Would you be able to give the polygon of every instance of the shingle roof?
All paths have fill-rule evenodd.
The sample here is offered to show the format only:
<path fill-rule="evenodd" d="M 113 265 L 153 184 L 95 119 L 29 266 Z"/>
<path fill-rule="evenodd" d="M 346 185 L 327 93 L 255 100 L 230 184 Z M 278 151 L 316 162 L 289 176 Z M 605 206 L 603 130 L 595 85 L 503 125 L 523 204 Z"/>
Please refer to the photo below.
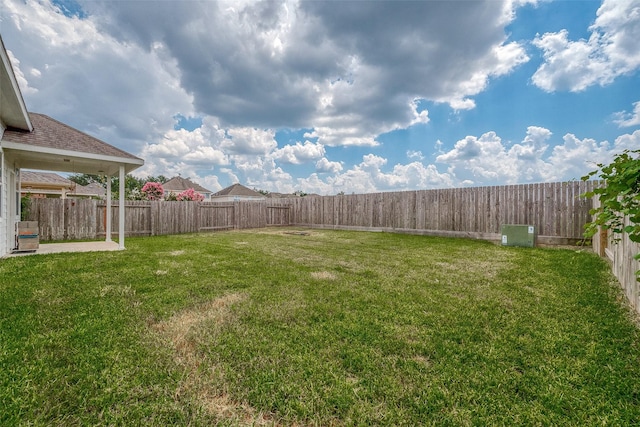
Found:
<path fill-rule="evenodd" d="M 57 185 L 61 187 L 66 187 L 70 188 L 76 185 L 75 183 L 57 174 L 48 172 L 42 172 L 26 171 L 24 170 L 20 172 L 20 179 L 22 184 L 32 184 Z"/>
<path fill-rule="evenodd" d="M 202 193 L 207 193 L 211 194 L 213 191 L 208 190 L 200 185 L 182 177 L 179 176 L 172 178 L 163 184 L 162 184 L 164 191 L 181 192 L 190 188 L 192 188 L 196 191 Z"/>
<path fill-rule="evenodd" d="M 238 183 L 236 183 L 214 194 L 213 196 L 225 196 L 229 195 L 238 196 L 261 197 L 265 197 L 262 194 L 248 188 Z"/>
<path fill-rule="evenodd" d="M 85 186 L 80 185 L 76 185 L 75 189 L 70 194 L 74 195 L 99 196 L 102 197 L 106 195 L 106 190 L 100 183 L 92 182 Z"/>
<path fill-rule="evenodd" d="M 86 153 L 100 155 L 141 160 L 136 157 L 128 153 L 45 115 L 37 113 L 28 113 L 34 128 L 32 132 L 10 128 L 6 129 L 2 139 L 6 141 L 28 145 Z"/>

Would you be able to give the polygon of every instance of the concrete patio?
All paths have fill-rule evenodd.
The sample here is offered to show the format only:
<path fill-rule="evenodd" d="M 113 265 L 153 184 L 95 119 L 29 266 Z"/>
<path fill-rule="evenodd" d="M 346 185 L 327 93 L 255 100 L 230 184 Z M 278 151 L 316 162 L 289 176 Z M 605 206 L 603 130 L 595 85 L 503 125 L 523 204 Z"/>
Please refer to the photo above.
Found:
<path fill-rule="evenodd" d="M 34 251 L 16 252 L 6 255 L 6 257 L 11 257 L 31 255 L 48 254 L 68 252 L 84 252 L 107 251 L 115 251 L 119 250 L 119 246 L 117 242 L 111 241 L 112 242 L 102 241 L 95 241 L 91 242 L 54 243 L 40 244 L 38 249 Z"/>

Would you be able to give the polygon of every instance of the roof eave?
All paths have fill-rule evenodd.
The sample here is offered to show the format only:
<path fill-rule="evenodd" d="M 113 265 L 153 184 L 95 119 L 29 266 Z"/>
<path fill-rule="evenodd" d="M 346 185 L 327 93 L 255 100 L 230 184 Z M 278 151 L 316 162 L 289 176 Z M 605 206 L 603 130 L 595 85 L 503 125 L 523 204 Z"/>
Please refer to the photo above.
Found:
<path fill-rule="evenodd" d="M 4 70 L 2 79 L 8 79 L 8 83 L 12 91 L 3 90 L 2 97 L 7 97 L 7 101 L 9 105 L 3 108 L 13 107 L 14 110 L 17 110 L 17 114 L 10 118 L 2 118 L 6 125 L 32 132 L 33 128 L 27 109 L 10 60 L 1 35 L 0 36 L 0 56 Z"/>
<path fill-rule="evenodd" d="M 134 170 L 144 165 L 144 160 L 134 157 L 122 157 L 103 155 L 60 149 L 36 146 L 24 144 L 3 140 L 2 145 L 3 149 L 9 151 L 13 150 L 17 153 L 19 157 L 32 157 L 45 156 L 50 165 L 45 169 L 59 171 L 114 175 L 122 164 L 125 168 L 125 173 L 129 173 Z M 98 163 L 109 167 L 106 169 L 89 171 L 83 166 L 81 171 L 74 168 L 74 162 L 87 163 Z M 23 165 L 20 167 L 43 169 L 38 165 L 43 161 L 40 157 L 35 165 Z M 60 163 L 55 167 L 51 167 L 51 163 Z"/>

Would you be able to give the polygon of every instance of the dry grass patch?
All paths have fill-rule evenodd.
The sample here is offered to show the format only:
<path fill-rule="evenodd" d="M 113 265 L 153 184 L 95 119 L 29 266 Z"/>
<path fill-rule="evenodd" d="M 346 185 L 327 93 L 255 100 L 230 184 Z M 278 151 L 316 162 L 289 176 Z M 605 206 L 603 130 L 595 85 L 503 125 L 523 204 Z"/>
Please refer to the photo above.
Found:
<path fill-rule="evenodd" d="M 196 338 L 195 333 L 197 328 L 204 323 L 213 321 L 215 325 L 220 326 L 230 319 L 231 315 L 230 306 L 247 298 L 244 294 L 232 293 L 216 299 L 200 306 L 177 314 L 167 320 L 160 322 L 153 326 L 153 329 L 158 332 L 169 340 L 176 351 L 176 359 L 181 365 L 198 367 L 199 363 L 195 353 Z"/>
<path fill-rule="evenodd" d="M 311 275 L 312 278 L 318 280 L 335 280 L 337 279 L 337 275 L 331 272 L 327 271 L 321 271 L 317 272 L 312 272 Z"/>
<path fill-rule="evenodd" d="M 199 329 L 205 325 L 213 325 L 217 328 L 232 320 L 231 306 L 247 299 L 245 294 L 231 293 L 189 310 L 178 313 L 167 320 L 157 323 L 151 327 L 175 350 L 175 361 L 186 369 L 183 379 L 175 394 L 177 399 L 184 394 L 195 397 L 206 411 L 218 418 L 240 424 L 253 425 L 274 425 L 273 421 L 266 414 L 260 413 L 248 405 L 234 400 L 223 390 L 217 390 L 212 387 L 212 379 L 223 375 L 214 367 L 204 371 L 200 369 L 203 356 L 197 353 Z"/>

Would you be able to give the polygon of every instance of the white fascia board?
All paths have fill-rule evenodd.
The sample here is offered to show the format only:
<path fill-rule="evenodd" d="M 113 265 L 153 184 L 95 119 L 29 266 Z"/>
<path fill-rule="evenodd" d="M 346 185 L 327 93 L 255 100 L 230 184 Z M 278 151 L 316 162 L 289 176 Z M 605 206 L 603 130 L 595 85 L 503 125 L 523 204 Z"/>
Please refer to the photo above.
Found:
<path fill-rule="evenodd" d="M 144 160 L 122 157 L 104 155 L 67 150 L 23 144 L 6 141 L 2 141 L 2 146 L 6 149 L 11 149 L 26 152 L 54 155 L 73 158 L 80 158 L 90 160 L 95 160 L 107 162 L 140 166 L 144 165 Z"/>

